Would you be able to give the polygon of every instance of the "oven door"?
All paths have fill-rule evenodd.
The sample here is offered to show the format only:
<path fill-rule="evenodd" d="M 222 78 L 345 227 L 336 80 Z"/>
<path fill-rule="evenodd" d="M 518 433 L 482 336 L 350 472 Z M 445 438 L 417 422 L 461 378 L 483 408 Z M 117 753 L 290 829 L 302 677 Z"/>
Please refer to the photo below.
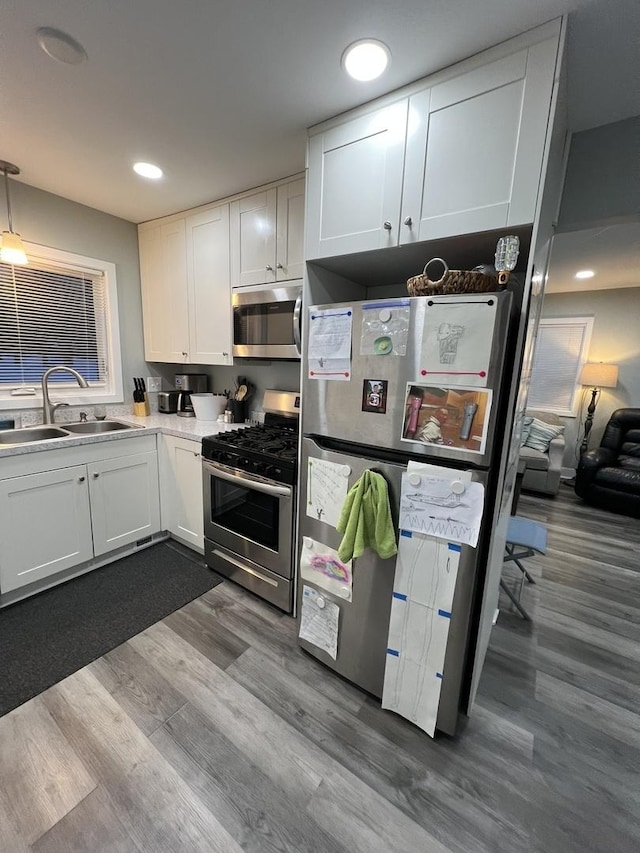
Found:
<path fill-rule="evenodd" d="M 204 536 L 211 542 L 222 546 L 232 553 L 287 579 L 292 577 L 292 545 L 294 498 L 294 488 L 214 462 L 203 460 L 204 484 Z"/>
<path fill-rule="evenodd" d="M 264 286 L 253 288 L 234 288 L 232 296 L 234 333 L 233 356 L 238 357 L 250 357 L 276 359 L 300 359 L 301 353 L 300 325 L 301 321 L 302 284 L 295 283 L 280 287 Z"/>

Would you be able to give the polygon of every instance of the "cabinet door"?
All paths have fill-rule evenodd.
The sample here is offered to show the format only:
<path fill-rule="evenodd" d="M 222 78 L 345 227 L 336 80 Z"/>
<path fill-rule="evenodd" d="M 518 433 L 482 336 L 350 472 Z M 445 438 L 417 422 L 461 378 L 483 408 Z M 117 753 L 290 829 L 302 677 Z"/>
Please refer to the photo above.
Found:
<path fill-rule="evenodd" d="M 146 361 L 184 363 L 189 361 L 189 336 L 187 298 L 187 275 L 185 225 L 184 219 L 168 223 L 160 223 L 152 228 L 139 230 L 139 244 L 145 352 Z"/>
<path fill-rule="evenodd" d="M 276 220 L 277 192 L 274 188 L 231 203 L 230 209 L 231 223 L 231 282 L 233 286 L 250 285 L 274 282 L 276 278 Z"/>
<path fill-rule="evenodd" d="M 345 123 L 312 137 L 309 142 L 309 172 L 307 218 L 307 258 L 318 258 L 388 247 L 397 245 L 400 214 L 408 103 L 405 99 L 366 115 L 345 121 Z"/>
<path fill-rule="evenodd" d="M 0 592 L 5 593 L 55 574 L 91 559 L 93 555 L 90 512 L 86 466 L 82 465 L 0 481 Z"/>
<path fill-rule="evenodd" d="M 94 552 L 98 556 L 160 531 L 159 486 L 157 452 L 147 452 L 94 463 L 88 465 Z"/>
<path fill-rule="evenodd" d="M 166 435 L 163 441 L 160 459 L 160 474 L 162 527 L 183 543 L 204 554 L 202 465 L 201 460 L 201 444 L 197 442 Z"/>
<path fill-rule="evenodd" d="M 186 221 L 189 321 L 189 359 L 192 364 L 232 364 L 232 317 L 229 264 L 230 260 L 229 237 L 229 205 L 222 205 L 211 210 L 188 217 Z"/>
<path fill-rule="evenodd" d="M 276 252 L 276 280 L 281 281 L 302 278 L 303 274 L 304 250 L 304 225 L 305 183 L 304 179 L 299 179 L 277 187 L 277 229 Z"/>
<path fill-rule="evenodd" d="M 413 227 L 402 230 L 401 243 L 432 239 L 532 222 L 534 217 L 554 71 L 557 42 L 543 42 L 529 49 L 525 49 L 434 86 L 429 93 L 419 93 L 410 99 L 409 124 L 414 130 L 408 137 L 402 214 L 403 222 L 410 216 Z M 416 187 L 421 187 L 421 197 L 417 198 Z"/>

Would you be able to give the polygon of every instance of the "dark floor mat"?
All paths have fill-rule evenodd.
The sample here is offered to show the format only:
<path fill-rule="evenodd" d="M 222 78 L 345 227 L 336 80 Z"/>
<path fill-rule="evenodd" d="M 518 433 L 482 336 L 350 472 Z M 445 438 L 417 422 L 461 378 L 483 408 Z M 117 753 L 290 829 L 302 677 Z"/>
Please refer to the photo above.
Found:
<path fill-rule="evenodd" d="M 162 542 L 11 606 L 0 611 L 0 717 L 109 651 L 220 583 L 222 578 L 206 567 L 202 557 L 170 542 Z"/>

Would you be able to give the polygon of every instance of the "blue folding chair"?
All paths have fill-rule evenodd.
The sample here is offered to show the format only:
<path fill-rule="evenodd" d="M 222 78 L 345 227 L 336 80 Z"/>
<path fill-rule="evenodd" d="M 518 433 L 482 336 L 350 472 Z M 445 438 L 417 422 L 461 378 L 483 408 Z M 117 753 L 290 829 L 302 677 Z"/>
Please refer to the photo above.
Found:
<path fill-rule="evenodd" d="M 508 527 L 506 543 L 506 552 L 503 562 L 514 562 L 522 574 L 518 595 L 516 595 L 508 588 L 503 579 L 500 580 L 500 587 L 504 592 L 525 620 L 531 621 L 531 618 L 521 603 L 521 598 L 525 580 L 529 583 L 535 585 L 535 581 L 524 566 L 521 561 L 538 553 L 545 554 L 547 547 L 547 530 L 545 526 L 532 520 L 517 516 L 511 516 Z M 516 551 L 517 548 L 525 549 Z"/>

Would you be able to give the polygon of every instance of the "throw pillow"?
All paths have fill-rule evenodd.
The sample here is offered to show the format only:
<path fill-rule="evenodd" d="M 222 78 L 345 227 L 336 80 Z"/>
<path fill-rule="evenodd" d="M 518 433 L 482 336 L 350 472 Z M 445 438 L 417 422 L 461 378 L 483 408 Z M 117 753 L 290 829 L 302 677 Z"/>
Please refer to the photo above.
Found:
<path fill-rule="evenodd" d="M 525 442 L 525 446 L 535 449 L 543 453 L 548 451 L 551 440 L 561 435 L 564 431 L 564 425 L 555 425 L 549 424 L 536 418 L 532 418 L 528 436 Z"/>
<path fill-rule="evenodd" d="M 529 416 L 524 416 L 522 423 L 522 429 L 520 441 L 520 447 L 524 447 L 529 436 L 531 428 L 531 425 L 533 421 L 533 417 Z"/>

